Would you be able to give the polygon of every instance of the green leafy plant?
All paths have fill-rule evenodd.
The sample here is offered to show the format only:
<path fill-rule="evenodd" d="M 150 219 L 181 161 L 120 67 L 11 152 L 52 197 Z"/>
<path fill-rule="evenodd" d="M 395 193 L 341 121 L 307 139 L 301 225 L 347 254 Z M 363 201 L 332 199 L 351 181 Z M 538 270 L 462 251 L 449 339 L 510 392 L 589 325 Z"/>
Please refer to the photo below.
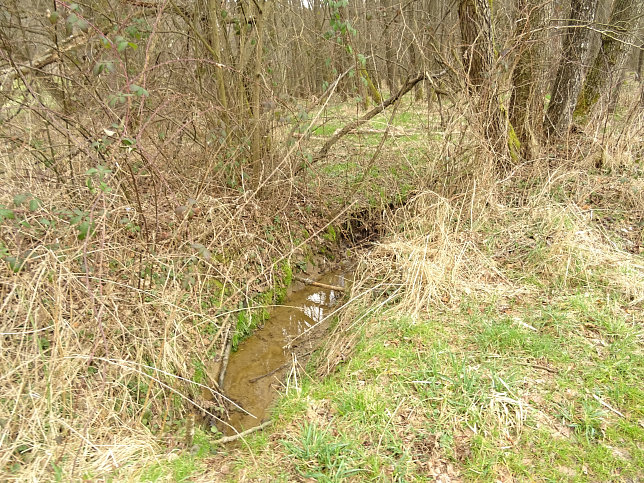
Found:
<path fill-rule="evenodd" d="M 98 188 L 101 192 L 105 193 L 109 193 L 111 189 L 107 184 L 107 176 L 113 172 L 110 169 L 102 165 L 99 165 L 94 168 L 91 168 L 86 171 L 86 185 L 92 194 L 96 194 L 96 188 L 95 183 L 98 182 Z"/>
<path fill-rule="evenodd" d="M 84 240 L 94 232 L 95 228 L 95 223 L 92 221 L 90 221 L 90 213 L 86 211 L 78 209 L 74 209 L 73 214 L 69 219 L 70 224 L 76 227 L 78 234 L 77 236 L 79 240 Z"/>

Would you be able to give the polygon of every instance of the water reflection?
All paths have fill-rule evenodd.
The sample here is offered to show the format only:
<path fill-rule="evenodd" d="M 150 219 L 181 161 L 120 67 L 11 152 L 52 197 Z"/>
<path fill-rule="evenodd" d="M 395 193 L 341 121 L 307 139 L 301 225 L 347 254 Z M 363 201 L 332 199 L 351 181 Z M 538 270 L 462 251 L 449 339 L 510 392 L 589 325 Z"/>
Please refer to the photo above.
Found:
<path fill-rule="evenodd" d="M 324 308 L 316 306 L 303 306 L 302 310 L 304 314 L 317 323 L 323 319 L 324 315 Z"/>
<path fill-rule="evenodd" d="M 330 292 L 321 291 L 314 293 L 307 297 L 307 301 L 308 300 L 317 304 L 324 305 L 330 305 L 334 304 L 337 299 L 339 294 L 332 290 L 328 291 Z"/>

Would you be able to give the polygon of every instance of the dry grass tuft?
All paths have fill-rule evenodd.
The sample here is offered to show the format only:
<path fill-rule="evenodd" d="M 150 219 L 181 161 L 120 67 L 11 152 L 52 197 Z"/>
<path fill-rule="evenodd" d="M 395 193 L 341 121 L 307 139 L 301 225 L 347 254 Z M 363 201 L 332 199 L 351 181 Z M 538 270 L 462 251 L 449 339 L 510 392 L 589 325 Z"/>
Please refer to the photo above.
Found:
<path fill-rule="evenodd" d="M 0 467 L 15 480 L 48 479 L 56 473 L 71 478 L 83 475 L 99 475 L 129 465 L 129 472 L 145 464 L 161 450 L 151 432 L 181 417 L 197 394 L 190 382 L 195 374 L 187 353 L 197 357 L 211 342 L 202 329 L 211 325 L 212 335 L 219 324 L 213 314 L 199 313 L 172 281 L 149 288 L 121 278 L 120 264 L 129 261 L 128 247 L 107 239 L 100 249 L 92 243 L 75 243 L 70 236 L 66 250 L 38 245 L 31 253 L 24 268 L 17 273 L 4 266 L 2 276 L 2 350 L 0 358 L 1 386 L 0 413 L 3 419 Z M 98 227 L 109 222 L 103 218 L 97 219 Z M 107 232 L 118 233 L 115 227 L 105 227 Z M 157 256 L 156 263 L 169 261 Z"/>
<path fill-rule="evenodd" d="M 362 261 L 359 272 L 388 285 L 400 288 L 402 306 L 412 314 L 417 315 L 435 304 L 441 305 L 448 304 L 460 295 L 478 292 L 503 291 L 510 292 L 516 289 L 499 269 L 495 260 L 482 249 L 476 227 L 475 206 L 482 202 L 473 197 L 466 201 L 459 199 L 449 199 L 435 192 L 423 192 L 413 199 L 392 218 L 390 233 L 396 233 L 387 237 L 375 246 L 369 257 Z"/>
<path fill-rule="evenodd" d="M 215 393 L 217 375 L 208 372 L 230 327 L 236 325 L 241 311 L 250 325 L 250 311 L 241 306 L 244 301 L 260 305 L 273 303 L 265 297 L 256 299 L 257 295 L 278 286 L 284 277 L 283 264 L 294 253 L 293 216 L 286 217 L 287 206 L 270 207 L 234 197 L 202 195 L 187 203 L 193 186 L 156 200 L 147 187 L 139 186 L 145 206 L 143 212 L 126 199 L 123 184 L 127 174 L 114 165 L 105 180 L 110 189 L 89 192 L 82 183 L 61 187 L 51 180 L 40 179 L 29 163 L 5 155 L 3 170 L 7 180 L 13 180 L 12 190 L 0 196 L 0 206 L 12 214 L 0 220 L 3 231 L 0 247 L 0 412 L 0 471 L 6 479 L 16 480 L 96 478 L 118 469 L 120 477 L 134 474 L 167 449 L 181 444 L 185 416 L 192 411 L 219 416 L 209 394 Z M 188 213 L 174 213 L 181 200 L 190 207 Z"/>
<path fill-rule="evenodd" d="M 392 285 L 404 287 L 405 306 L 411 313 L 422 311 L 432 304 L 445 304 L 465 294 L 480 292 L 508 295 L 524 291 L 527 282 L 548 279 L 566 286 L 582 286 L 601 280 L 635 304 L 644 300 L 644 283 L 641 258 L 619 246 L 607 236 L 601 225 L 591 225 L 591 215 L 572 203 L 559 203 L 542 197 L 521 207 L 504 206 L 499 204 L 474 220 L 463 220 L 464 205 L 453 204 L 433 193 L 417 196 L 415 203 L 404 209 L 402 231 L 378 244 L 364 269 L 365 273 L 377 274 L 375 278 L 389 280 Z M 619 266 L 623 270 L 612 270 Z"/>

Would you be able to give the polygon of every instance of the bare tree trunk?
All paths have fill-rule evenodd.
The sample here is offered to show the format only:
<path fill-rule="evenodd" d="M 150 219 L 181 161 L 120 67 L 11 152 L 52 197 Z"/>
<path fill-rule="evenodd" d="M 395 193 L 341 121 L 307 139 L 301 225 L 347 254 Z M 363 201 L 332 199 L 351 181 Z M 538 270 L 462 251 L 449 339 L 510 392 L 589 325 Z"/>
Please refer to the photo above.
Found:
<path fill-rule="evenodd" d="M 620 93 L 626 79 L 626 72 L 623 68 L 621 75 L 617 81 L 615 87 L 611 90 L 608 105 L 608 113 L 610 114 L 614 113 L 619 99 Z"/>
<path fill-rule="evenodd" d="M 262 179 L 265 169 L 271 170 L 271 166 L 265 166 L 265 156 L 268 152 L 269 144 L 269 140 L 267 135 L 267 128 L 261 117 L 261 108 L 262 74 L 264 66 L 263 61 L 263 49 L 264 27 L 266 18 L 270 18 L 273 5 L 273 0 L 265 0 L 259 5 L 253 1 L 256 9 L 252 10 L 253 14 L 254 28 L 256 33 L 254 50 L 255 56 L 252 72 L 250 91 L 251 91 L 251 111 L 253 119 L 253 128 L 251 144 L 251 151 L 253 170 L 253 181 L 257 186 L 261 186 Z"/>
<path fill-rule="evenodd" d="M 540 65 L 544 57 L 545 45 L 541 41 L 544 35 L 538 31 L 546 22 L 549 16 L 549 7 L 542 5 L 535 5 L 531 0 L 517 0 L 517 9 L 519 13 L 519 19 L 517 23 L 517 36 L 520 40 L 520 54 L 513 72 L 512 81 L 512 90 L 509 107 L 509 121 L 521 146 L 523 155 L 528 159 L 537 144 L 536 133 L 541 131 L 541 121 L 543 110 L 543 81 L 540 71 Z"/>
<path fill-rule="evenodd" d="M 644 44 L 642 44 L 639 49 L 637 68 L 636 74 L 639 82 L 642 82 L 642 70 L 644 66 Z"/>
<path fill-rule="evenodd" d="M 491 9 L 487 0 L 459 0 L 459 21 L 463 46 L 463 58 L 467 85 L 473 95 L 478 97 L 478 108 L 483 128 L 482 133 L 487 139 L 496 154 L 500 167 L 504 168 L 508 148 L 505 124 L 505 115 L 501 108 L 493 73 L 494 63 L 493 34 L 491 20 Z"/>
<path fill-rule="evenodd" d="M 421 53 L 418 42 L 419 42 L 419 37 L 417 34 L 422 30 L 418 28 L 417 15 L 417 8 L 413 3 L 409 3 L 405 9 L 405 24 L 411 27 L 411 35 L 407 36 L 409 37 L 409 58 L 410 70 L 413 72 L 418 72 L 424 70 Z M 414 99 L 419 102 L 423 97 L 423 83 L 418 83 L 414 89 Z"/>
<path fill-rule="evenodd" d="M 491 11 L 487 0 L 460 0 L 458 13 L 461 32 L 461 37 L 463 42 L 462 51 L 464 65 L 470 86 L 476 91 L 489 82 L 492 66 L 494 62 L 494 54 L 492 38 Z"/>
<path fill-rule="evenodd" d="M 394 59 L 394 44 L 393 40 L 394 32 L 394 15 L 396 15 L 392 6 L 392 0 L 381 0 L 381 7 L 383 11 L 383 40 L 385 44 L 386 79 L 388 88 L 391 94 L 397 90 L 396 69 L 396 65 Z"/>
<path fill-rule="evenodd" d="M 594 20 L 597 8 L 598 0 L 571 0 L 571 24 L 568 28 L 563 43 L 563 54 L 551 93 L 551 97 L 546 116 L 544 129 L 547 136 L 567 135 L 572 123 L 573 111 L 576 105 L 578 96 L 582 88 L 586 70 L 586 64 L 591 44 L 592 31 L 589 27 Z"/>
<path fill-rule="evenodd" d="M 220 24 L 221 18 L 221 10 L 217 0 L 209 0 L 208 11 L 208 15 L 210 35 L 210 42 L 212 46 L 212 51 L 215 62 L 219 63 L 223 63 L 221 45 L 221 29 Z M 223 108 L 227 108 L 228 104 L 226 85 L 224 77 L 225 73 L 221 67 L 216 66 L 214 72 L 217 80 L 217 84 L 219 100 Z"/>
<path fill-rule="evenodd" d="M 326 72 L 324 60 L 324 54 L 317 49 L 311 48 L 315 52 L 314 73 L 315 82 L 314 84 L 316 92 L 325 90 L 323 88 Z M 313 18 L 314 32 L 321 32 L 324 22 L 324 14 L 322 10 L 322 6 L 319 0 L 314 0 L 312 4 L 312 10 L 311 15 Z"/>
<path fill-rule="evenodd" d="M 575 114 L 586 115 L 597 102 L 602 95 L 607 95 L 611 97 L 610 101 L 617 98 L 617 87 L 622 79 L 624 65 L 631 48 L 631 44 L 642 8 L 642 0 L 615 0 L 608 24 L 608 31 L 602 34 L 602 39 L 601 47 L 591 67 L 576 106 Z"/>

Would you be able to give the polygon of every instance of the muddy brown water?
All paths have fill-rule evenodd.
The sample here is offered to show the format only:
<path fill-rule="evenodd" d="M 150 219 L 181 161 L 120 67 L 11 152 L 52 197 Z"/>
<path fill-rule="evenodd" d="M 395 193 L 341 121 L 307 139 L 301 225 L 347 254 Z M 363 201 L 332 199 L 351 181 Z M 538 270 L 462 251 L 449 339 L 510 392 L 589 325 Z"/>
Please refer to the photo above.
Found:
<path fill-rule="evenodd" d="M 269 418 L 269 411 L 279 389 L 285 387 L 287 377 L 292 371 L 294 364 L 301 364 L 319 346 L 328 326 L 329 320 L 319 323 L 332 312 L 334 306 L 343 294 L 338 291 L 310 285 L 306 285 L 287 296 L 283 306 L 276 307 L 270 311 L 270 316 L 265 325 L 240 344 L 238 350 L 230 355 L 223 388 L 224 394 L 253 415 L 251 416 L 235 409 L 231 410 L 228 423 L 239 432 L 259 425 Z M 345 287 L 346 283 L 345 273 L 332 272 L 325 275 L 316 281 L 324 284 Z M 223 432 L 229 434 L 234 433 L 229 427 Z"/>

